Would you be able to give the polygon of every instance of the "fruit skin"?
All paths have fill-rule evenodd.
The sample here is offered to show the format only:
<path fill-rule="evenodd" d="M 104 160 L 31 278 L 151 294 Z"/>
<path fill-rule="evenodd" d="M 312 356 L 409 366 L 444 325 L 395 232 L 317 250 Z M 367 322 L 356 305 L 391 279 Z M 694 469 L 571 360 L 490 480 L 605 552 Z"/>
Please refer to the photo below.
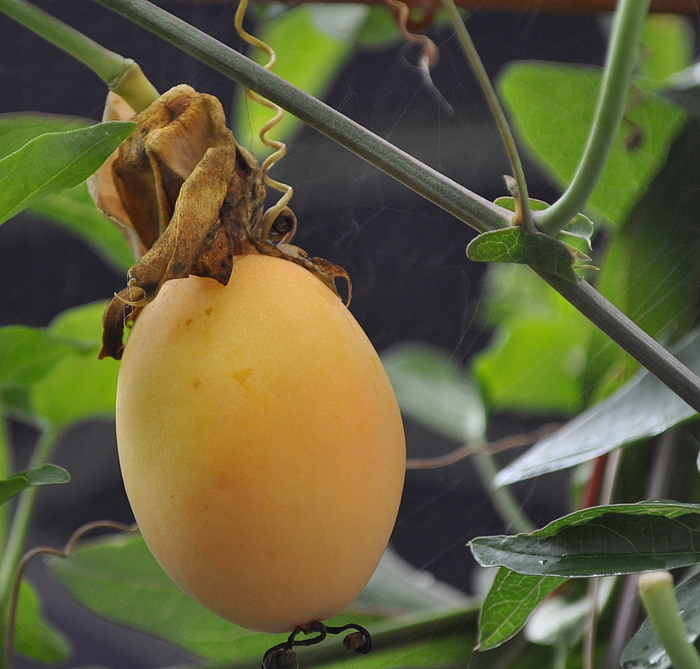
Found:
<path fill-rule="evenodd" d="M 175 582 L 209 609 L 241 626 L 265 632 L 284 632 L 312 621 L 330 618 L 351 603 L 370 578 L 388 541 L 397 513 L 405 472 L 405 442 L 399 410 L 387 376 L 369 340 L 342 302 L 310 272 L 292 262 L 262 255 L 237 256 L 228 287 L 206 278 L 192 277 L 167 282 L 156 299 L 140 315 L 127 342 L 120 371 L 117 398 L 117 438 L 124 483 L 141 532 L 152 553 Z"/>

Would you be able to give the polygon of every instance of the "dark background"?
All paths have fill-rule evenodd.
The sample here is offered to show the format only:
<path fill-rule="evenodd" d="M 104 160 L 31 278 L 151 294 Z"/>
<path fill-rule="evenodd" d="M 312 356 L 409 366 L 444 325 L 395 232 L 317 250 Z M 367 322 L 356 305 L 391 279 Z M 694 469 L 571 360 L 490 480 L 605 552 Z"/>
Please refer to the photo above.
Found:
<path fill-rule="evenodd" d="M 474 231 L 311 129 L 304 128 L 289 146 L 289 154 L 280 164 L 275 176 L 295 186 L 292 205 L 301 226 L 294 243 L 349 270 L 354 286 L 352 310 L 380 352 L 396 342 L 419 339 L 448 349 L 458 362 L 465 362 L 489 340 L 475 318 L 484 267 L 466 260 L 465 248 Z M 455 41 L 446 30 L 430 33 L 440 48 L 440 59 L 433 72 L 434 83 L 456 111 L 450 116 L 424 84 L 414 63 L 418 52 L 403 44 L 359 51 L 343 69 L 326 99 L 333 106 L 489 200 L 506 194 L 501 176 L 509 170 L 486 106 Z M 22 214 L 0 228 L 0 324 L 45 325 L 65 308 L 109 297 L 124 286 L 125 277 L 105 266 L 79 239 L 51 224 Z M 465 543 L 476 535 L 503 531 L 468 462 L 441 470 L 408 473 L 405 495 L 393 540 L 394 547 L 415 565 L 464 590 L 470 590 L 471 557 Z M 41 493 L 32 542 L 60 546 L 74 529 L 86 521 L 104 518 L 132 520 L 119 476 L 113 425 L 103 421 L 84 424 L 65 435 L 53 460 L 71 471 L 71 484 Z M 34 111 L 100 119 L 106 89 L 91 71 L 4 16 L 0 16 L 0 113 Z M 492 79 L 511 60 L 534 59 L 603 64 L 604 24 L 596 17 L 584 15 L 474 11 L 466 23 Z M 215 95 L 229 108 L 236 84 L 94 2 L 58 0 L 36 3 L 110 49 L 136 60 L 160 91 L 182 82 Z M 77 653 L 67 666 L 156 667 L 183 661 L 184 655 L 166 646 L 103 622 L 80 610 L 35 562 L 29 573 L 45 594 L 47 614 L 74 639 Z M 162 2 L 166 8 L 229 45 L 239 45 L 233 27 L 234 6 L 228 3 Z M 540 523 L 561 514 L 565 486 L 547 478 L 515 488 L 531 515 Z M 418 456 L 448 450 L 456 446 L 408 423 L 409 455 Z M 12 425 L 18 467 L 25 462 L 36 435 L 26 426 Z M 535 427 L 524 417 L 500 416 L 492 424 L 493 438 Z M 546 179 L 528 164 L 531 197 L 550 199 L 555 195 Z"/>

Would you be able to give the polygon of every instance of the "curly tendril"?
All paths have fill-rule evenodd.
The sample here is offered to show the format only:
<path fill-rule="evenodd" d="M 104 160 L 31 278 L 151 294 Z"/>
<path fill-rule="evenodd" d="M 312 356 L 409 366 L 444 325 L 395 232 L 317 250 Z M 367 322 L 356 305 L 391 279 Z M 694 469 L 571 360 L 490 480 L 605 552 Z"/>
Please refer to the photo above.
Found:
<path fill-rule="evenodd" d="M 293 188 L 270 177 L 268 171 L 273 165 L 286 155 L 286 146 L 283 142 L 269 138 L 266 134 L 280 122 L 284 115 L 282 108 L 247 88 L 246 95 L 255 102 L 264 106 L 275 112 L 274 116 L 259 129 L 258 136 L 263 144 L 275 151 L 264 160 L 261 167 L 265 184 L 270 187 L 283 193 L 278 202 L 263 214 L 260 235 L 264 239 L 268 239 L 271 228 L 293 196 Z M 268 44 L 246 31 L 243 27 L 243 19 L 249 0 L 240 0 L 234 19 L 234 25 L 239 36 L 252 46 L 261 50 L 267 55 L 268 61 L 264 66 L 269 72 L 273 69 L 276 62 L 276 55 L 274 51 Z"/>

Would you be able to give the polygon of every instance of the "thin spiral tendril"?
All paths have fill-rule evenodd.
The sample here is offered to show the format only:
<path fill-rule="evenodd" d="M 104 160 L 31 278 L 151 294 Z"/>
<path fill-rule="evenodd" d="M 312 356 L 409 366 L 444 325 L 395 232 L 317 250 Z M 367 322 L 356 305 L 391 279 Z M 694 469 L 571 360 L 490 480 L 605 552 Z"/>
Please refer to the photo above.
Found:
<path fill-rule="evenodd" d="M 269 138 L 266 134 L 280 122 L 284 115 L 282 108 L 247 88 L 246 95 L 253 101 L 266 107 L 275 112 L 274 116 L 261 127 L 258 133 L 261 143 L 274 150 L 264 161 L 261 166 L 264 180 L 266 185 L 283 193 L 278 202 L 267 210 L 263 215 L 261 227 L 262 238 L 267 239 L 271 226 L 292 198 L 293 194 L 293 188 L 269 176 L 268 172 L 271 167 L 287 154 L 286 146 L 283 142 Z M 243 19 L 249 0 L 240 0 L 234 19 L 234 25 L 239 36 L 252 46 L 261 50 L 267 55 L 268 61 L 263 67 L 271 72 L 276 62 L 276 55 L 274 51 L 268 44 L 246 31 L 243 27 Z"/>

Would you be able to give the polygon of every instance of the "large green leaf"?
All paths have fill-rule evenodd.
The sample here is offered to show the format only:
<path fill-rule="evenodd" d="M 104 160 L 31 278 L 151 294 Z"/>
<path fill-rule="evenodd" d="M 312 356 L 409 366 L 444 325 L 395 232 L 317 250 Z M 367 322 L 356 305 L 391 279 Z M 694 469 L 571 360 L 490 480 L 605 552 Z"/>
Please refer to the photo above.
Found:
<path fill-rule="evenodd" d="M 660 501 L 595 507 L 573 513 L 529 534 L 475 538 L 470 544 L 473 554 L 482 566 L 503 566 L 522 574 L 571 578 L 598 576 L 611 576 L 662 569 L 671 569 L 700 563 L 700 505 Z"/>
<path fill-rule="evenodd" d="M 424 571 L 418 569 L 405 560 L 389 546 L 385 551 L 376 570 L 367 585 L 352 605 L 352 609 L 366 613 L 375 613 L 382 616 L 415 614 L 430 611 L 452 610 L 475 606 L 474 600 L 455 588 L 432 577 Z"/>
<path fill-rule="evenodd" d="M 103 162 L 136 127 L 135 123 L 112 121 L 74 130 L 47 133 L 34 138 L 21 148 L 0 160 L 0 222 L 4 221 L 28 206 L 34 200 L 53 191 L 75 187 L 96 171 Z"/>
<path fill-rule="evenodd" d="M 696 320 L 700 282 L 697 262 L 700 239 L 696 213 L 700 207 L 700 164 L 696 157 L 700 151 L 700 121 L 694 119 L 689 121 L 672 144 L 666 161 L 644 194 L 632 210 L 606 251 L 597 285 L 597 289 L 653 337 L 672 342 L 684 335 Z M 612 386 L 626 380 L 636 369 L 636 364 L 603 334 L 597 330 L 592 337 L 585 386 L 593 398 L 605 396 Z"/>
<path fill-rule="evenodd" d="M 31 389 L 31 404 L 35 412 L 56 427 L 63 427 L 75 422 L 96 416 L 110 417 L 114 414 L 119 362 L 110 358 L 100 360 L 96 358 L 99 348 L 105 302 L 100 302 L 65 311 L 50 325 L 48 331 L 52 334 L 71 337 L 75 340 L 83 342 L 89 351 L 88 355 L 72 353 L 63 356 Z"/>
<path fill-rule="evenodd" d="M 249 658 L 258 660 L 267 649 L 283 638 L 260 634 L 239 628 L 206 610 L 178 588 L 165 574 L 150 553 L 140 536 L 122 536 L 87 543 L 65 559 L 50 559 L 49 563 L 53 572 L 70 592 L 85 606 L 107 619 L 151 633 L 212 661 Z"/>
<path fill-rule="evenodd" d="M 495 481 L 497 485 L 506 485 L 514 482 L 567 468 L 595 458 L 613 450 L 662 433 L 670 428 L 697 416 L 695 411 L 649 372 L 642 370 L 623 387 L 605 400 L 582 413 L 556 432 L 546 437 L 501 471 Z M 696 329 L 672 350 L 676 357 L 696 373 L 700 375 L 700 329 Z"/>
<path fill-rule="evenodd" d="M 506 68 L 499 82 L 499 88 L 517 131 L 532 152 L 562 186 L 568 183 L 574 174 L 588 137 L 601 81 L 600 71 L 589 67 L 535 63 L 516 63 Z M 684 114 L 677 108 L 641 88 L 641 82 L 637 82 L 630 96 L 629 108 L 606 167 L 589 203 L 612 223 L 619 224 L 640 196 L 664 160 L 669 144 L 682 126 Z"/>
<path fill-rule="evenodd" d="M 61 132 L 88 127 L 94 123 L 85 119 L 68 116 L 44 114 L 18 113 L 11 113 L 7 114 L 0 114 L 0 159 L 21 148 L 31 140 L 43 134 L 55 132 Z"/>
<path fill-rule="evenodd" d="M 237 627 L 204 608 L 179 589 L 162 570 L 139 535 L 123 535 L 87 543 L 65 559 L 51 558 L 49 562 L 53 572 L 75 597 L 91 610 L 113 621 L 151 633 L 211 661 L 240 660 L 258 661 L 269 647 L 283 640 L 287 635 L 267 635 Z M 364 625 L 375 618 L 354 614 L 352 620 Z"/>
<path fill-rule="evenodd" d="M 536 607 L 554 590 L 567 579 L 548 576 L 535 576 L 516 573 L 502 566 L 498 571 L 491 588 L 483 604 L 479 622 L 479 650 L 486 650 L 499 646 L 521 630 Z"/>
<path fill-rule="evenodd" d="M 15 650 L 19 653 L 32 660 L 44 663 L 56 664 L 65 661 L 69 657 L 71 650 L 68 640 L 41 616 L 39 599 L 33 587 L 26 580 L 21 583 L 17 612 L 15 632 Z"/>
<path fill-rule="evenodd" d="M 250 631 L 233 625 L 205 609 L 184 593 L 167 577 L 150 553 L 139 535 L 121 535 L 87 542 L 66 559 L 50 558 L 49 564 L 53 572 L 77 600 L 96 613 L 112 621 L 150 633 L 213 662 L 257 663 L 268 648 L 282 640 L 287 635 L 268 635 Z M 385 650 L 378 650 L 366 659 L 351 655 L 347 661 L 358 667 L 441 666 L 455 663 L 457 658 L 468 657 L 474 642 L 471 632 L 439 637 L 446 644 L 442 654 L 436 638 L 416 641 L 416 633 L 401 635 L 400 629 L 404 625 L 415 624 L 416 618 L 408 618 L 402 622 L 380 621 L 376 617 L 356 612 L 347 612 L 331 620 L 328 624 L 343 624 L 350 621 L 369 626 L 372 633 L 376 633 L 378 646 L 391 646 Z M 431 629 L 446 628 L 439 616 L 427 618 L 423 615 L 419 634 L 431 635 Z M 304 649 L 307 661 L 316 664 L 328 660 L 328 647 Z M 463 612 L 458 612 L 454 625 L 463 627 L 466 620 L 475 615 L 476 607 L 471 606 Z M 415 640 L 396 649 L 396 642 L 409 639 Z M 364 599 L 358 606 L 358 611 L 365 607 Z M 427 609 L 434 610 L 434 598 Z M 329 639 L 326 644 L 339 643 Z M 341 660 L 332 664 L 346 664 Z M 415 602 L 410 606 L 415 611 Z"/>
<path fill-rule="evenodd" d="M 356 33 L 365 19 L 367 7 L 352 4 L 314 7 L 303 5 L 292 8 L 275 18 L 260 22 L 257 36 L 275 51 L 277 58 L 274 73 L 306 92 L 321 98 L 327 87 L 348 56 Z M 260 142 L 257 131 L 274 116 L 269 109 L 249 100 L 242 89 L 236 101 L 236 109 L 234 133 L 239 142 L 260 156 L 268 154 L 271 150 Z M 300 121 L 289 114 L 285 114 L 281 121 L 269 134 L 274 140 L 287 141 L 294 130 L 300 125 Z M 267 57 L 256 49 L 251 49 L 251 58 L 262 64 L 267 63 Z"/>
<path fill-rule="evenodd" d="M 64 469 L 52 464 L 45 464 L 37 468 L 30 470 L 19 472 L 7 478 L 0 481 L 0 504 L 2 504 L 15 495 L 30 487 L 35 486 L 59 484 L 68 483 L 70 479 L 68 472 Z"/>
<path fill-rule="evenodd" d="M 665 669 L 671 665 L 670 659 L 665 649 L 661 644 L 649 619 L 647 619 L 629 643 L 621 656 L 621 663 L 624 669 Z M 700 587 L 700 573 L 692 576 L 680 584 L 675 590 L 680 613 L 687 629 L 688 639 L 692 644 L 700 635 L 700 600 L 697 595 Z"/>
<path fill-rule="evenodd" d="M 428 427 L 456 440 L 464 442 L 483 439 L 486 427 L 485 411 L 478 389 L 466 373 L 455 365 L 446 351 L 420 342 L 401 343 L 383 353 L 382 360 L 403 413 Z"/>
<path fill-rule="evenodd" d="M 688 67 L 694 59 L 694 36 L 691 23 L 686 17 L 669 14 L 649 15 L 645 24 L 642 40 L 644 45 L 643 55 L 640 59 L 640 70 L 643 75 L 661 81 L 665 80 L 670 76 Z"/>
<path fill-rule="evenodd" d="M 482 300 L 479 305 L 479 319 L 496 330 L 488 347 L 476 355 L 473 361 L 473 375 L 480 383 L 486 401 L 491 409 L 570 414 L 581 410 L 583 399 L 581 376 L 585 364 L 588 342 L 593 326 L 570 304 L 527 267 L 521 265 L 500 263 L 488 267 Z"/>
<path fill-rule="evenodd" d="M 92 348 L 82 342 L 73 340 L 46 330 L 21 326 L 8 326 L 0 328 L 0 385 L 32 384 L 42 378 L 59 359 L 71 353 L 83 353 Z"/>
<path fill-rule="evenodd" d="M 489 347 L 475 358 L 473 368 L 475 378 L 479 380 L 484 390 L 484 395 L 490 407 L 525 411 L 550 413 L 555 412 L 571 414 L 581 409 L 582 397 L 580 376 L 585 356 L 584 344 L 589 328 L 580 328 L 579 318 L 567 318 L 565 313 L 552 317 L 544 317 L 536 315 L 510 319 L 507 323 L 499 328 Z"/>
<path fill-rule="evenodd" d="M 84 183 L 75 187 L 50 193 L 33 202 L 29 207 L 31 212 L 61 225 L 79 235 L 108 263 L 120 271 L 133 265 L 134 259 L 124 239 L 115 226 L 106 219 L 97 209 L 88 192 L 87 187 Z M 26 114 L 0 114 L 0 159 L 14 152 L 39 135 L 88 127 L 92 123 L 84 119 L 65 116 Z"/>
<path fill-rule="evenodd" d="M 119 363 L 111 359 L 98 360 L 97 355 L 101 344 L 102 318 L 106 303 L 99 302 L 69 310 L 59 315 L 47 329 L 30 328 L 21 326 L 9 326 L 0 330 L 0 387 L 8 389 L 4 396 L 5 402 L 27 419 L 38 417 L 58 428 L 94 416 L 113 416 Z"/>
<path fill-rule="evenodd" d="M 475 634 L 470 630 L 448 635 L 433 636 L 402 644 L 394 644 L 393 647 L 377 649 L 364 656 L 358 656 L 348 655 L 347 659 L 329 663 L 323 663 L 323 667 L 338 669 L 390 669 L 448 667 L 462 667 L 469 666 L 475 640 Z"/>

